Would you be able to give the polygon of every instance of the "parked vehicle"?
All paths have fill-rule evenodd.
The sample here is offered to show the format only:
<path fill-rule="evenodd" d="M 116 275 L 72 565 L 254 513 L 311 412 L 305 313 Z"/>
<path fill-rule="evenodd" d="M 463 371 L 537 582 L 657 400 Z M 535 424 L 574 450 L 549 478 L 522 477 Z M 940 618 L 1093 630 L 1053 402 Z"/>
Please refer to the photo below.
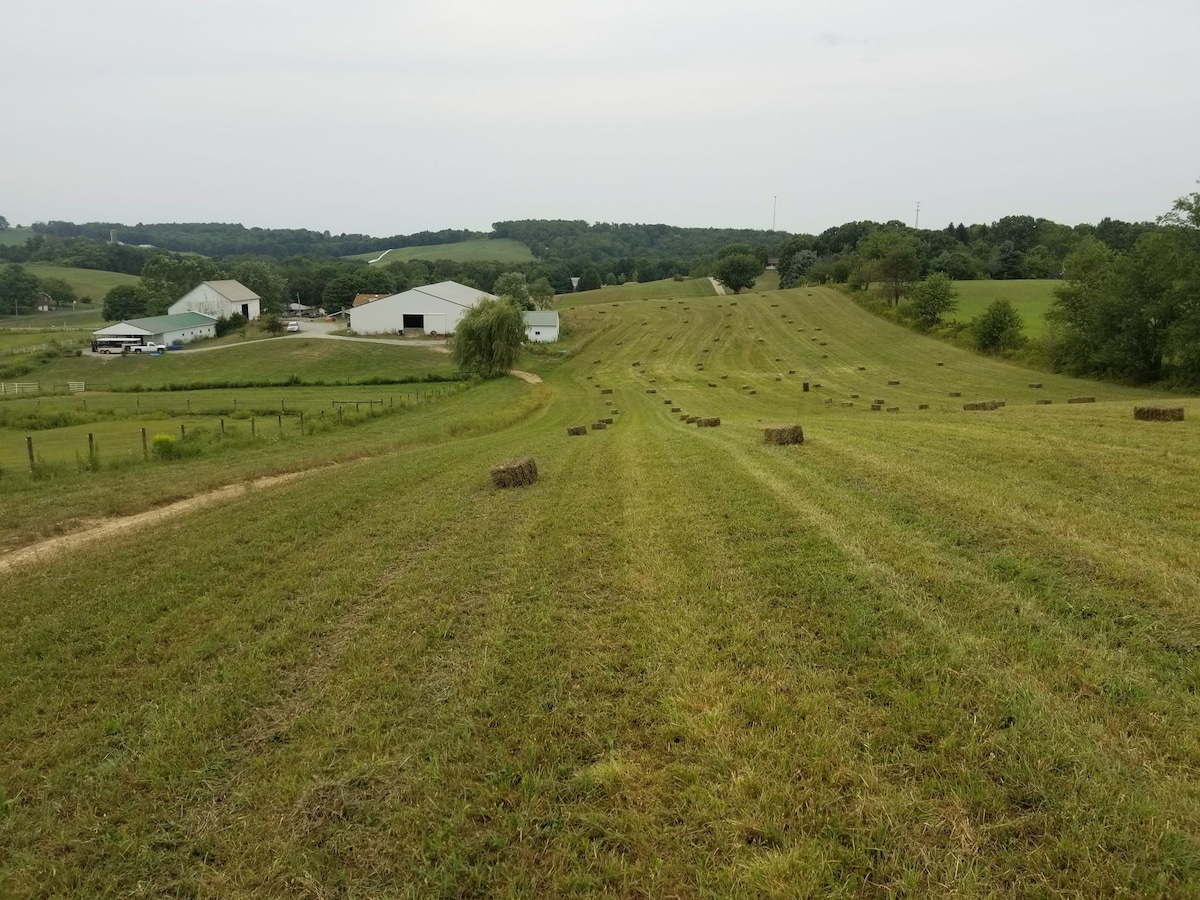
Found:
<path fill-rule="evenodd" d="M 287 332 L 291 333 L 295 333 L 300 331 L 300 323 L 296 321 L 291 321 L 287 323 Z"/>
<path fill-rule="evenodd" d="M 151 354 L 164 352 L 166 349 L 166 345 L 153 342 L 148 342 L 144 344 L 131 346 L 131 351 L 136 354 L 146 353 Z"/>

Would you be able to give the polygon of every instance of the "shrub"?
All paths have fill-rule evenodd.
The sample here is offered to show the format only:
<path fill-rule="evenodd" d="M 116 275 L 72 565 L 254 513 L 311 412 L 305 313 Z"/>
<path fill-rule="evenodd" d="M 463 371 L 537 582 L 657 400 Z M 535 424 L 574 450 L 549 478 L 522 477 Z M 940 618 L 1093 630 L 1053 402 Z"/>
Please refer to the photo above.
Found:
<path fill-rule="evenodd" d="M 160 460 L 171 460 L 180 458 L 181 454 L 180 449 L 174 437 L 168 434 L 161 433 L 156 435 L 152 438 L 151 447 L 151 453 L 154 458 Z"/>

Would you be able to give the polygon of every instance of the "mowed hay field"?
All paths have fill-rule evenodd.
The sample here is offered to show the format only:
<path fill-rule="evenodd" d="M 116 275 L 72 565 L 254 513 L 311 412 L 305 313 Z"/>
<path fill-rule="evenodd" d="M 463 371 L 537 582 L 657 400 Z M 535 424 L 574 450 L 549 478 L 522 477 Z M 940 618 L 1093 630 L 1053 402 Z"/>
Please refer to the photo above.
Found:
<path fill-rule="evenodd" d="M 1152 393 L 1042 375 L 958 351 L 871 317 L 832 290 L 801 290 L 754 296 L 616 301 L 564 309 L 573 356 L 526 363 L 545 383 L 503 379 L 351 433 L 354 441 L 312 444 L 304 476 L 2 573 L 0 667 L 0 893 L 17 895 L 178 894 L 233 896 L 1195 896 L 1200 878 L 1200 567 L 1196 398 L 1160 398 L 1186 407 L 1184 423 L 1134 422 L 1131 407 Z M 138 482 L 132 469 L 111 487 L 86 475 L 51 486 L 78 509 Z M 536 458 L 540 481 L 508 491 L 491 486 L 490 466 L 528 454 Z M 804 446 L 764 445 L 760 427 L 801 422 Z M 197 478 L 186 463 L 145 466 L 143 480 Z M 672 410 L 721 418 L 717 428 L 686 426 Z M 605 418 L 614 425 L 569 438 L 565 427 Z M 1005 399 L 1003 409 L 964 413 L 964 401 Z"/>
<path fill-rule="evenodd" d="M 424 260 L 428 261 L 447 260 L 459 262 L 495 261 L 516 263 L 533 261 L 534 257 L 526 244 L 510 239 L 480 239 L 452 243 L 398 248 L 387 251 L 376 251 L 352 256 L 347 258 L 371 261 L 378 260 L 379 266 L 395 261 Z"/>
<path fill-rule="evenodd" d="M 25 266 L 28 271 L 40 278 L 56 277 L 67 281 L 75 290 L 79 297 L 89 296 L 97 305 L 97 311 L 106 293 L 115 286 L 140 283 L 140 277 L 135 275 L 106 271 L 32 263 Z"/>

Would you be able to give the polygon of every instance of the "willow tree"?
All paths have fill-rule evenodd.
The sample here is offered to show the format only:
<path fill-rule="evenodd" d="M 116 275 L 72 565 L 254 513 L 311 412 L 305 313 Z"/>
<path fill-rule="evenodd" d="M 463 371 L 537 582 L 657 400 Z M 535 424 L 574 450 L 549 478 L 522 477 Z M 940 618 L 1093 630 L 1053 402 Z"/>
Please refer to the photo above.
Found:
<path fill-rule="evenodd" d="M 450 351 L 455 362 L 461 369 L 473 372 L 484 378 L 494 378 L 509 372 L 519 356 L 525 337 L 523 312 L 505 298 L 495 300 L 485 299 L 466 313 L 457 326 L 450 342 Z"/>

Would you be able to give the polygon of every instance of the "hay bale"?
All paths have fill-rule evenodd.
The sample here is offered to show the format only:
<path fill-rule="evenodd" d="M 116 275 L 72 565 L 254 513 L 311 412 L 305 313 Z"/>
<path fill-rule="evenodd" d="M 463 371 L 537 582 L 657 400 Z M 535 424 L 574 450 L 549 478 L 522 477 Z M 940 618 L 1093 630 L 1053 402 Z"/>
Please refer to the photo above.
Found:
<path fill-rule="evenodd" d="M 685 422 L 688 424 L 693 424 L 697 421 L 699 417 L 692 415 L 688 415 L 683 417 Z"/>
<path fill-rule="evenodd" d="M 774 376 L 774 381 L 779 382 L 783 381 L 781 376 Z"/>
<path fill-rule="evenodd" d="M 601 395 L 610 395 L 613 393 L 613 389 L 609 389 L 605 388 L 607 389 L 601 389 Z"/>
<path fill-rule="evenodd" d="M 656 389 L 650 388 L 652 389 L 646 389 L 646 393 L 649 394 L 655 394 L 657 393 Z"/>
<path fill-rule="evenodd" d="M 632 367 L 637 367 L 641 366 L 641 362 L 639 361 L 633 361 L 631 364 Z"/>
<path fill-rule="evenodd" d="M 695 424 L 699 427 L 717 427 L 721 424 L 719 417 L 698 417 Z"/>
<path fill-rule="evenodd" d="M 949 392 L 948 396 L 952 398 L 958 398 L 962 396 L 961 392 Z"/>
<path fill-rule="evenodd" d="M 820 331 L 823 329 L 820 327 L 816 327 L 814 330 L 819 332 Z"/>
<path fill-rule="evenodd" d="M 608 411 L 614 415 L 616 415 L 620 413 L 620 409 L 613 408 Z"/>
<path fill-rule="evenodd" d="M 605 400 L 604 403 L 607 406 L 611 406 L 613 402 L 612 400 Z"/>
<path fill-rule="evenodd" d="M 856 393 L 854 393 L 849 396 L 853 399 L 859 399 L 860 395 Z"/>
<path fill-rule="evenodd" d="M 964 404 L 962 408 L 966 411 L 987 411 L 999 409 L 1004 405 L 1001 401 L 991 400 Z"/>
<path fill-rule="evenodd" d="M 682 412 L 679 416 L 679 421 L 688 421 L 691 415 Z"/>
<path fill-rule="evenodd" d="M 775 361 L 778 362 L 782 361 L 782 358 L 776 356 Z"/>
<path fill-rule="evenodd" d="M 1071 398 L 1067 401 L 1069 404 L 1092 403 L 1096 402 L 1096 398 L 1093 396 L 1088 397 L 1083 397 Z"/>
<path fill-rule="evenodd" d="M 853 401 L 843 401 L 841 405 L 844 407 L 853 407 L 854 405 Z"/>
<path fill-rule="evenodd" d="M 887 402 L 883 399 L 876 399 L 872 402 L 877 405 L 883 405 Z"/>
<path fill-rule="evenodd" d="M 1172 422 L 1184 420 L 1184 407 L 1134 406 L 1134 420 L 1145 421 L 1159 421 Z"/>
<path fill-rule="evenodd" d="M 881 411 L 883 407 L 879 404 L 871 404 L 870 409 L 873 411 Z"/>
<path fill-rule="evenodd" d="M 566 427 L 568 436 L 573 436 L 586 435 L 587 431 L 587 425 L 575 425 Z"/>
<path fill-rule="evenodd" d="M 918 409 L 921 410 L 928 410 L 930 407 L 930 405 L 926 403 L 927 404 L 919 404 Z"/>
<path fill-rule="evenodd" d="M 750 386 L 748 385 L 742 385 L 741 389 L 745 391 L 750 390 Z"/>
<path fill-rule="evenodd" d="M 900 380 L 889 380 L 888 383 L 889 386 L 895 386 L 900 384 Z"/>
<path fill-rule="evenodd" d="M 749 392 L 749 394 L 753 395 L 757 393 L 756 389 L 751 389 Z"/>
<path fill-rule="evenodd" d="M 1039 399 L 1035 401 L 1037 405 L 1050 405 L 1053 401 L 1050 399 Z"/>
<path fill-rule="evenodd" d="M 531 484 L 537 481 L 538 475 L 535 460 L 531 457 L 524 457 L 493 466 L 491 470 L 492 483 L 498 488 L 506 488 Z"/>
<path fill-rule="evenodd" d="M 885 412 L 894 413 L 898 413 L 901 409 L 898 407 L 887 407 Z"/>
<path fill-rule="evenodd" d="M 1027 387 L 1034 389 L 1041 389 L 1044 385 L 1041 383 L 1029 383 Z"/>
<path fill-rule="evenodd" d="M 823 386 L 822 385 L 821 383 L 813 383 L 812 385 L 813 389 L 819 389 Z"/>
<path fill-rule="evenodd" d="M 802 382 L 802 392 L 810 392 L 810 382 Z"/>
<path fill-rule="evenodd" d="M 865 366 L 858 366 L 856 367 L 857 371 L 863 371 L 867 370 Z"/>
<path fill-rule="evenodd" d="M 606 417 L 599 420 L 607 425 L 612 425 L 614 420 L 610 417 Z"/>
<path fill-rule="evenodd" d="M 664 405 L 668 405 L 669 406 L 674 404 L 674 401 L 669 399 L 664 399 Z"/>
<path fill-rule="evenodd" d="M 792 369 L 789 369 L 788 372 L 789 375 L 794 375 L 796 374 L 796 370 Z"/>
<path fill-rule="evenodd" d="M 783 445 L 802 445 L 804 441 L 804 433 L 801 425 L 797 424 L 766 427 L 763 430 L 764 440 L 767 444 Z"/>
<path fill-rule="evenodd" d="M 937 362 L 936 365 L 940 367 L 940 366 L 944 366 L 944 362 Z"/>
<path fill-rule="evenodd" d="M 823 341 L 819 341 L 819 346 L 823 346 L 822 347 L 827 345 L 827 342 Z"/>
<path fill-rule="evenodd" d="M 591 425 L 592 430 L 606 430 L 607 427 L 607 423 L 603 421 L 596 421 Z"/>
<path fill-rule="evenodd" d="M 711 382 L 707 382 L 707 384 L 710 388 L 714 388 L 718 386 L 717 383 Z"/>
<path fill-rule="evenodd" d="M 727 379 L 729 376 L 726 374 L 720 375 L 721 379 Z"/>

